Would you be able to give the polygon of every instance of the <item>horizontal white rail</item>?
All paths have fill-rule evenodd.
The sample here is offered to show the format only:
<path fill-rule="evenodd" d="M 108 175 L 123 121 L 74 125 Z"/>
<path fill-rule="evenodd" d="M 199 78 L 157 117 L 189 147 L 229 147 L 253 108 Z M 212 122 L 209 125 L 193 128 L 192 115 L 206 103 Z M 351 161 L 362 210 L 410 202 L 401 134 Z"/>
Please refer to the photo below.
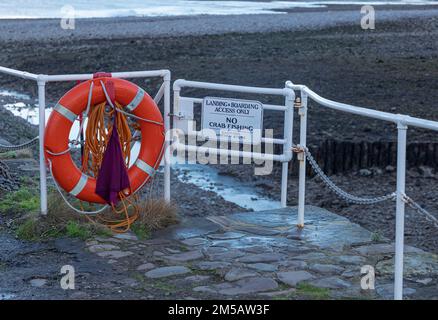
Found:
<path fill-rule="evenodd" d="M 320 104 L 326 107 L 333 109 L 358 115 L 390 122 L 403 124 L 431 130 L 438 131 L 438 122 L 429 120 L 427 120 L 400 114 L 396 114 L 360 107 L 351 105 L 330 100 L 322 97 L 307 87 L 303 85 L 294 85 L 289 80 L 286 84 L 289 88 L 307 93 L 308 97 L 309 97 Z"/>
<path fill-rule="evenodd" d="M 8 74 L 14 76 L 22 78 L 31 80 L 47 82 L 70 81 L 79 81 L 88 80 L 93 78 L 93 74 L 73 74 L 55 75 L 51 75 L 35 74 L 23 71 L 16 70 L 0 66 L 0 73 Z M 170 72 L 167 70 L 153 70 L 151 71 L 143 71 L 121 72 L 115 72 L 111 73 L 112 77 L 119 78 L 129 78 L 152 77 L 169 77 L 170 81 Z"/>
<path fill-rule="evenodd" d="M 260 142 L 264 143 L 273 144 L 283 145 L 287 142 L 286 141 L 285 139 L 272 138 L 260 137 Z M 189 137 L 204 137 L 202 131 L 191 131 L 186 134 Z M 209 138 L 209 141 L 227 141 L 232 140 L 227 136 L 222 137 L 218 137 L 216 136 L 215 138 L 211 137 L 206 137 Z"/>
<path fill-rule="evenodd" d="M 263 104 L 262 102 L 262 106 L 264 110 L 284 111 L 286 111 L 286 106 L 282 105 Z M 179 98 L 180 101 L 186 101 L 192 103 L 196 103 L 201 104 L 203 103 L 203 99 L 201 98 L 197 98 L 181 96 Z"/>
<path fill-rule="evenodd" d="M 267 104 L 263 104 L 263 109 L 267 110 L 280 111 L 286 111 L 287 109 L 287 107 L 286 106 L 278 105 Z"/>
<path fill-rule="evenodd" d="M 38 75 L 31 73 L 23 71 L 16 70 L 0 66 L 0 73 L 2 73 L 18 77 L 31 80 L 35 80 L 35 82 L 38 78 Z"/>
<path fill-rule="evenodd" d="M 186 87 L 196 88 L 217 90 L 224 91 L 229 91 L 246 93 L 259 94 L 280 95 L 290 97 L 294 96 L 288 88 L 283 88 L 279 89 L 275 88 L 265 88 L 245 86 L 233 85 L 222 84 L 216 83 L 210 83 L 194 81 L 188 81 L 183 79 L 179 79 L 174 82 L 173 88 L 177 91 L 181 90 L 181 88 Z"/>
<path fill-rule="evenodd" d="M 265 161 L 272 161 L 287 162 L 292 159 L 286 155 L 279 155 L 273 154 L 244 151 L 225 149 L 221 149 L 208 147 L 188 145 L 176 141 L 171 144 L 173 149 L 184 151 L 192 152 L 197 154 L 200 153 L 213 155 L 232 156 L 241 158 L 254 159 Z"/>
<path fill-rule="evenodd" d="M 170 72 L 167 70 L 154 70 L 150 71 L 143 71 L 121 72 L 111 72 L 112 77 L 117 78 L 133 78 L 156 77 L 170 77 Z M 69 81 L 82 81 L 86 80 L 93 79 L 94 74 L 66 74 L 64 75 L 41 75 L 39 79 L 46 82 Z"/>

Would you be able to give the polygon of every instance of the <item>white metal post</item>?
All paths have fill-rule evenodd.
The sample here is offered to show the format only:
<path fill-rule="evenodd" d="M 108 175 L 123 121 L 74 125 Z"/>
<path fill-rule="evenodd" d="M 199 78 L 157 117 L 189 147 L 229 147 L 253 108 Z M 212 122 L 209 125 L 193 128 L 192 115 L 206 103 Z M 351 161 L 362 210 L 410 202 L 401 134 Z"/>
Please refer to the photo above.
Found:
<path fill-rule="evenodd" d="M 282 162 L 282 167 L 281 190 L 281 207 L 287 207 L 287 199 L 288 177 L 288 168 L 289 162 L 292 157 L 292 145 L 293 123 L 293 112 L 295 96 L 294 91 L 286 86 L 285 89 L 289 89 L 285 96 L 285 107 L 286 107 L 284 119 L 284 134 L 283 134 L 285 141 L 283 152 L 284 155 L 287 160 Z"/>
<path fill-rule="evenodd" d="M 288 174 L 288 166 L 289 162 L 282 162 L 282 169 L 281 188 L 281 207 L 287 207 L 287 194 Z"/>
<path fill-rule="evenodd" d="M 170 119 L 171 115 L 170 104 L 170 87 L 171 75 L 170 71 L 165 73 L 163 78 L 165 87 L 164 88 L 164 123 L 166 132 L 165 137 L 164 170 L 164 197 L 165 201 L 170 202 L 170 180 L 171 170 L 170 147 L 169 143 L 170 137 Z"/>
<path fill-rule="evenodd" d="M 40 178 L 40 200 L 41 214 L 46 216 L 47 212 L 47 184 L 46 169 L 44 151 L 44 142 L 45 120 L 45 86 L 46 82 L 43 80 L 37 80 L 38 88 L 38 93 L 39 115 L 39 156 Z"/>
<path fill-rule="evenodd" d="M 304 227 L 305 201 L 305 194 L 306 172 L 306 158 L 304 152 L 298 153 L 299 167 L 299 185 L 298 208 L 298 213 L 297 226 L 301 228 Z M 300 146 L 304 148 L 306 147 L 307 133 L 307 111 L 308 97 L 306 92 L 301 91 L 301 105 L 298 112 L 300 116 Z"/>
<path fill-rule="evenodd" d="M 405 204 L 404 200 L 405 190 L 406 158 L 407 125 L 400 121 L 397 126 L 398 131 L 397 156 L 397 187 L 396 210 L 396 224 L 395 247 L 395 252 L 394 297 L 395 300 L 402 300 L 403 296 L 403 271 L 404 249 L 404 224 Z"/>

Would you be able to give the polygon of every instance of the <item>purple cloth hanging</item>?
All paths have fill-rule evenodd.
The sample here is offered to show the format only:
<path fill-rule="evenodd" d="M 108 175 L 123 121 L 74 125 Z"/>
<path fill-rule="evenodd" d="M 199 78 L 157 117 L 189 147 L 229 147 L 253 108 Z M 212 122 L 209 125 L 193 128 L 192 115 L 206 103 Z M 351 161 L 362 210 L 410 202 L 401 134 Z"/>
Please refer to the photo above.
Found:
<path fill-rule="evenodd" d="M 96 183 L 96 188 L 95 192 L 101 197 L 110 205 L 117 205 L 119 201 L 118 193 L 130 187 L 130 184 L 124 157 L 123 155 L 118 133 L 117 128 L 116 111 L 114 111 L 113 123 L 113 127 L 110 139 L 106 147 Z"/>

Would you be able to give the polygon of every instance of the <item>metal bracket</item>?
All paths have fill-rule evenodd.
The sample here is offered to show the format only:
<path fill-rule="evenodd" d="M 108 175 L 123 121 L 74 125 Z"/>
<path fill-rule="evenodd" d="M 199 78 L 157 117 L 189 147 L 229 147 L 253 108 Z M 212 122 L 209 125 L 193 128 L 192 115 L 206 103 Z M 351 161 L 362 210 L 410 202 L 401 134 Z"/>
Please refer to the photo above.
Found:
<path fill-rule="evenodd" d="M 297 159 L 300 161 L 304 161 L 305 159 L 305 151 L 304 147 L 303 147 L 299 145 L 296 145 L 291 148 L 292 152 L 297 153 Z"/>
<path fill-rule="evenodd" d="M 302 107 L 301 98 L 299 97 L 297 97 L 294 102 L 294 107 L 296 108 L 300 108 Z"/>
<path fill-rule="evenodd" d="M 177 118 L 180 120 L 182 120 L 186 119 L 187 120 L 192 120 L 188 118 L 185 117 L 187 116 L 183 113 L 181 112 L 177 112 L 179 113 L 174 114 L 176 113 L 168 113 L 168 116 L 172 117 L 176 117 Z"/>
<path fill-rule="evenodd" d="M 294 106 L 297 110 L 298 108 L 298 114 L 301 116 L 305 116 L 307 112 L 307 107 L 306 105 L 302 103 L 302 101 L 300 97 L 297 97 L 294 103 Z"/>

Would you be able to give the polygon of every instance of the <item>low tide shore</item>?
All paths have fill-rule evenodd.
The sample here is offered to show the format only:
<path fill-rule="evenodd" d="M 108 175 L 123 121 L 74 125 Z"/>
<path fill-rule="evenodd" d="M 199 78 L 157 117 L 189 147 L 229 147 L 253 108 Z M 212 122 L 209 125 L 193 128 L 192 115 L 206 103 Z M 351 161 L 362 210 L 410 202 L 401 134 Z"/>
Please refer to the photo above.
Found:
<path fill-rule="evenodd" d="M 152 38 L 190 36 L 211 35 L 229 33 L 263 33 L 283 31 L 312 30 L 325 28 L 345 24 L 360 26 L 360 21 L 363 16 L 360 5 L 330 5 L 319 8 L 298 8 L 278 10 L 278 14 L 213 15 L 173 16 L 151 17 L 129 17 L 76 19 L 74 29 L 63 30 L 60 25 L 60 19 L 0 19 L 0 40 L 25 42 L 30 41 L 69 41 L 89 39 L 114 39 L 143 37 Z M 407 18 L 421 19 L 427 17 L 433 17 L 438 15 L 438 6 L 423 6 L 381 5 L 376 7 L 376 24 Z"/>
<path fill-rule="evenodd" d="M 60 29 L 58 20 L 0 21 L 0 65 L 38 73 L 81 73 L 99 71 L 147 70 L 168 68 L 172 71 L 172 79 L 184 78 L 190 80 L 273 87 L 283 87 L 286 80 L 304 84 L 326 97 L 335 100 L 385 111 L 438 120 L 436 105 L 438 98 L 438 9 L 410 7 L 405 8 L 377 10 L 376 30 L 363 30 L 360 26 L 360 11 L 351 9 L 296 12 L 281 15 L 235 16 L 228 17 L 210 16 L 167 18 L 90 19 L 77 21 L 76 29 L 67 31 Z M 394 141 L 397 133 L 394 126 L 321 108 L 311 103 L 308 124 L 309 144 L 316 144 L 328 138 L 344 141 Z M 392 237 L 393 213 L 388 207 L 372 209 L 373 223 L 367 225 L 369 209 L 356 207 L 352 210 L 333 200 L 333 194 L 314 191 L 319 205 L 330 208 L 376 231 Z M 379 187 L 386 182 L 393 184 L 392 173 L 377 178 L 349 176 L 336 178 L 341 182 L 345 179 L 360 180 L 360 189 L 369 190 L 370 196 L 387 190 Z M 0 87 L 27 93 L 35 98 L 37 88 L 33 83 L 1 76 Z M 434 243 L 428 241 L 437 237 L 434 229 L 424 231 L 419 238 L 413 228 L 410 243 L 433 250 Z M 49 106 L 54 104 L 74 83 L 50 84 L 48 91 Z M 429 131 L 409 129 L 409 142 L 437 142 L 436 134 Z M 11 130 L 24 130 L 10 121 L 6 126 L 0 122 L 0 133 L 13 143 L 26 135 Z M 265 126 L 281 132 L 283 121 L 281 115 L 265 113 Z M 415 182 L 410 194 L 413 198 L 436 203 L 436 195 L 429 192 L 425 198 Z M 137 82 L 147 90 L 154 92 L 159 84 L 151 81 Z M 437 187 L 437 178 L 426 178 L 427 192 Z M 270 175 L 267 179 L 274 185 L 271 189 L 277 192 L 276 177 Z M 296 203 L 296 195 L 292 192 L 290 202 Z M 350 191 L 354 193 L 356 187 L 352 185 Z M 233 174 L 231 169 L 223 174 Z M 314 184 L 321 191 L 323 186 Z M 191 94 L 202 94 L 193 90 Z"/>
<path fill-rule="evenodd" d="M 434 107 L 437 100 L 438 64 L 438 9 L 419 9 L 413 7 L 402 10 L 377 10 L 376 30 L 363 30 L 360 26 L 360 10 L 342 10 L 251 16 L 205 16 L 166 18 L 87 19 L 76 22 L 76 29 L 67 31 L 60 28 L 58 20 L 0 20 L 1 65 L 37 73 L 75 73 L 169 68 L 172 72 L 173 80 L 179 78 L 194 80 L 281 88 L 286 80 L 306 85 L 325 97 L 339 101 L 396 113 L 402 113 L 434 120 L 438 119 Z M 378 122 L 319 108 L 313 105 L 309 115 L 309 143 L 325 138 L 350 139 L 394 140 L 395 127 Z M 36 86 L 32 83 L 1 76 L 0 87 L 25 92 L 36 96 Z M 55 103 L 72 84 L 50 84 L 48 91 L 49 104 Z M 277 113 L 265 115 L 265 127 L 282 130 L 282 119 Z M 409 136 L 412 141 L 432 141 L 436 138 L 430 132 L 411 130 Z M 154 93 L 157 83 L 141 82 L 144 88 Z"/>

